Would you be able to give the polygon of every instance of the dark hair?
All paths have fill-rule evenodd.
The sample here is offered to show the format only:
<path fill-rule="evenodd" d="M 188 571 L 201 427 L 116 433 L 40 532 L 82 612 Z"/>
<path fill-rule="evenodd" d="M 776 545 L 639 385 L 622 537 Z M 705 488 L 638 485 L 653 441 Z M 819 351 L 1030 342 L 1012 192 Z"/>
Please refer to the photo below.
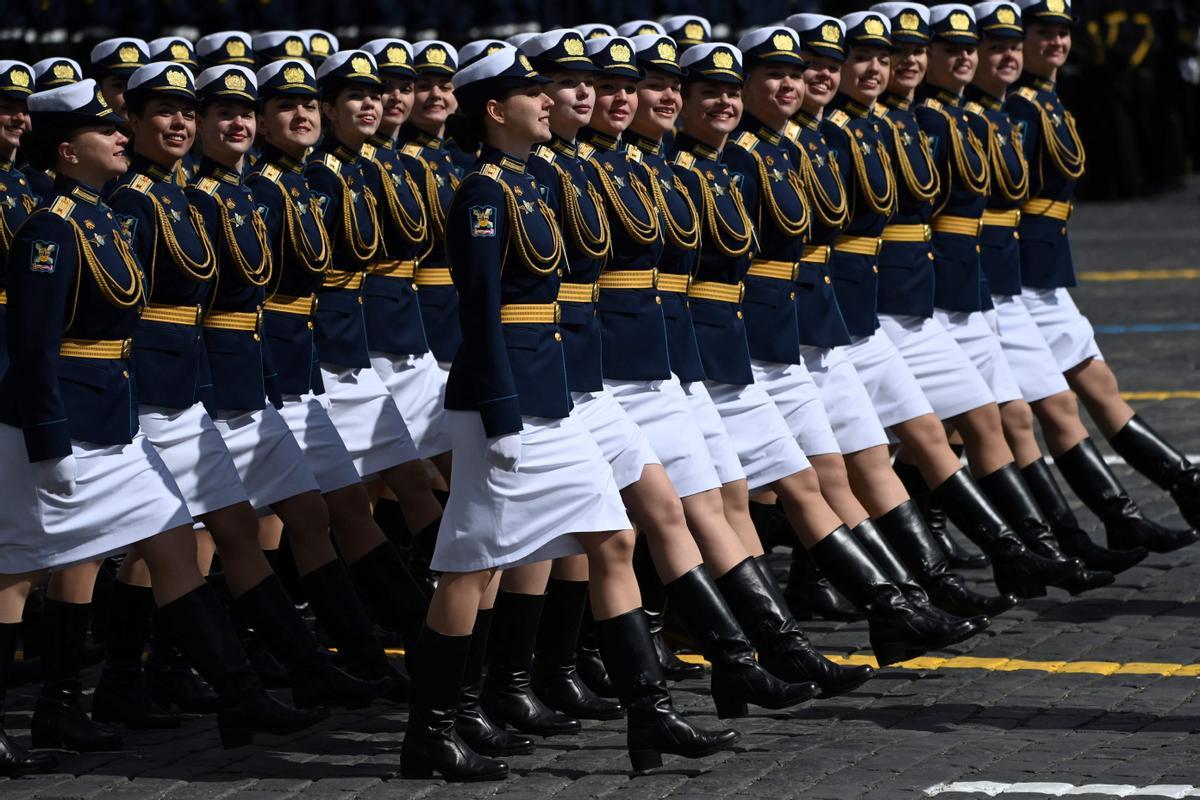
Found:
<path fill-rule="evenodd" d="M 19 151 L 34 169 L 40 171 L 52 170 L 57 167 L 59 145 L 70 140 L 78 131 L 101 123 L 97 120 L 93 125 L 80 124 L 80 119 L 66 116 L 60 120 L 53 114 L 38 119 L 34 128 L 23 133 L 20 140 Z"/>
<path fill-rule="evenodd" d="M 531 85 L 527 80 L 489 80 L 472 84 L 455 92 L 455 97 L 458 102 L 458 110 L 446 120 L 447 138 L 453 138 L 460 147 L 469 152 L 477 151 L 486 138 L 486 107 L 489 100 L 503 101 L 515 93 L 523 91 Z"/>

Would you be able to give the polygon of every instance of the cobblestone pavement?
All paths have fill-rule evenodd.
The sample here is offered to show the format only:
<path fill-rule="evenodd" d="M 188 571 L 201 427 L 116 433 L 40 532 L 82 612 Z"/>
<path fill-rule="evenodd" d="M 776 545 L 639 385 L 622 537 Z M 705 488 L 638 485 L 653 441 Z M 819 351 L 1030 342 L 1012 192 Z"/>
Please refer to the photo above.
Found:
<path fill-rule="evenodd" d="M 126 752 L 63 758 L 61 773 L 0 782 L 2 800 L 147 800 L 237 797 L 255 800 L 384 798 L 591 798 L 727 797 L 836 799 L 921 797 L 937 785 L 981 781 L 990 794 L 1011 786 L 1004 798 L 1042 798 L 1087 784 L 1076 797 L 1127 796 L 1138 787 L 1174 785 L 1173 789 L 1141 790 L 1136 796 L 1188 796 L 1189 786 L 1200 785 L 1200 688 L 1195 669 L 1164 675 L 1200 659 L 1200 548 L 1175 554 L 1154 556 L 1118 578 L 1116 585 L 1072 600 L 1057 589 L 1000 617 L 985 634 L 942 655 L 1039 661 L 1141 663 L 1109 674 L 1003 668 L 915 669 L 891 668 L 850 696 L 810 704 L 792 713 L 758 713 L 735 724 L 744 736 L 737 750 L 694 762 L 670 757 L 661 770 L 631 779 L 623 746 L 623 722 L 589 723 L 583 735 L 547 740 L 534 755 L 511 759 L 514 775 L 507 782 L 463 787 L 397 777 L 405 714 L 383 707 L 337 715 L 314 731 L 230 752 L 220 750 L 213 719 L 190 719 L 179 732 L 128 734 Z M 1200 182 L 1151 203 L 1082 207 L 1071 225 L 1082 279 L 1074 297 L 1102 332 L 1100 343 L 1128 391 L 1186 393 L 1135 402 L 1138 411 L 1190 453 L 1200 453 L 1200 330 L 1200 229 L 1196 224 Z M 865 625 L 816 622 L 809 627 L 816 644 L 833 654 L 866 652 Z M 1115 469 L 1149 513 L 1178 524 L 1177 513 L 1163 495 L 1122 465 Z M 700 681 L 675 685 L 676 703 L 702 725 L 718 723 Z M 28 688 L 12 693 L 8 730 L 26 742 L 32 694 Z M 1114 270 L 1135 270 L 1154 280 L 1095 280 Z M 986 795 L 946 791 L 939 797 L 981 797 Z"/>

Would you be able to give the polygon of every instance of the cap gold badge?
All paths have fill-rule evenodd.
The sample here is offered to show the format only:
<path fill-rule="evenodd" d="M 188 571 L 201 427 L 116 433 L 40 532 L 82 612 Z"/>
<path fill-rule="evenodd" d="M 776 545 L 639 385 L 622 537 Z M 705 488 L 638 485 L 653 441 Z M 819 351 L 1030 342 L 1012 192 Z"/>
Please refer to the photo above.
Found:
<path fill-rule="evenodd" d="M 713 62 L 716 67 L 720 69 L 728 69 L 732 68 L 734 61 L 733 55 L 728 50 L 717 50 L 713 55 Z"/>
<path fill-rule="evenodd" d="M 60 80 L 74 80 L 76 77 L 74 69 L 70 64 L 62 63 L 53 66 L 52 71 L 55 79 Z"/>
<path fill-rule="evenodd" d="M 439 47 L 431 47 L 425 52 L 425 57 L 428 62 L 434 64 L 446 64 L 448 57 L 447 51 Z"/>
<path fill-rule="evenodd" d="M 247 81 L 243 76 L 235 72 L 230 72 L 225 75 L 224 80 L 224 86 L 228 89 L 234 91 L 244 91 L 247 86 Z"/>
<path fill-rule="evenodd" d="M 393 46 L 386 49 L 386 62 L 392 64 L 403 64 L 407 63 L 407 53 L 404 48 Z"/>
<path fill-rule="evenodd" d="M 625 44 L 617 43 L 610 48 L 610 55 L 614 61 L 619 62 L 626 63 L 630 61 L 632 54 L 630 50 Z"/>
<path fill-rule="evenodd" d="M 293 84 L 303 83 L 305 74 L 304 70 L 299 67 L 286 67 L 283 71 L 283 75 L 285 82 Z"/>
<path fill-rule="evenodd" d="M 683 30 L 684 36 L 687 40 L 693 40 L 698 41 L 704 39 L 704 29 L 702 25 L 696 22 L 690 22 L 685 25 Z"/>
<path fill-rule="evenodd" d="M 790 51 L 794 49 L 794 41 L 790 35 L 783 33 L 778 33 L 773 36 L 772 41 L 773 46 L 778 50 L 783 51 Z"/>
<path fill-rule="evenodd" d="M 873 17 L 868 17 L 864 23 L 864 27 L 867 34 L 874 36 L 879 36 L 883 35 L 885 31 L 885 27 L 883 23 L 879 18 Z"/>
<path fill-rule="evenodd" d="M 676 48 L 668 42 L 660 42 L 657 47 L 657 52 L 660 58 L 669 61 L 674 62 L 676 58 Z"/>
<path fill-rule="evenodd" d="M 169 47 L 172 59 L 179 60 L 189 59 L 190 55 L 189 48 L 185 44 L 176 42 Z"/>
<path fill-rule="evenodd" d="M 239 58 L 245 56 L 246 46 L 242 40 L 234 38 L 228 41 L 225 46 L 226 52 L 230 57 Z"/>
<path fill-rule="evenodd" d="M 355 74 L 368 74 L 372 72 L 372 66 L 370 60 L 362 56 L 356 56 L 351 59 L 351 68 Z"/>
<path fill-rule="evenodd" d="M 900 27 L 904 30 L 918 30 L 920 18 L 916 13 L 909 11 L 901 13 L 899 20 Z"/>
<path fill-rule="evenodd" d="M 964 12 L 955 12 L 950 15 L 949 22 L 952 29 L 958 31 L 964 31 L 970 29 L 970 19 Z"/>
<path fill-rule="evenodd" d="M 319 35 L 314 35 L 310 40 L 310 44 L 311 50 L 315 53 L 324 55 L 330 53 L 331 43 L 325 36 Z"/>
<path fill-rule="evenodd" d="M 187 78 L 180 70 L 174 69 L 166 70 L 165 76 L 166 80 L 172 87 L 183 88 L 187 86 Z"/>
<path fill-rule="evenodd" d="M 1047 0 L 1047 9 L 1052 12 L 1057 13 L 1064 13 L 1066 9 L 1066 5 L 1065 0 Z"/>
<path fill-rule="evenodd" d="M 289 38 L 284 42 L 284 50 L 287 55 L 292 56 L 299 56 L 303 54 L 304 50 L 304 44 L 299 39 Z"/>
<path fill-rule="evenodd" d="M 20 87 L 28 87 L 31 82 L 30 74 L 21 69 L 15 69 L 10 74 L 10 79 L 15 86 Z"/>
<path fill-rule="evenodd" d="M 997 11 L 997 20 L 1002 24 L 1010 25 L 1016 22 L 1015 14 L 1011 8 L 1007 6 L 1001 6 Z"/>
<path fill-rule="evenodd" d="M 571 56 L 580 56 L 584 54 L 585 50 L 585 46 L 582 40 L 570 37 L 563 40 L 563 47 L 566 53 Z"/>
<path fill-rule="evenodd" d="M 828 23 L 821 27 L 821 34 L 822 38 L 825 42 L 836 43 L 840 37 L 840 27 L 832 23 Z"/>
<path fill-rule="evenodd" d="M 118 49 L 118 58 L 121 63 L 135 63 L 139 61 L 139 51 L 135 46 L 127 45 Z"/>

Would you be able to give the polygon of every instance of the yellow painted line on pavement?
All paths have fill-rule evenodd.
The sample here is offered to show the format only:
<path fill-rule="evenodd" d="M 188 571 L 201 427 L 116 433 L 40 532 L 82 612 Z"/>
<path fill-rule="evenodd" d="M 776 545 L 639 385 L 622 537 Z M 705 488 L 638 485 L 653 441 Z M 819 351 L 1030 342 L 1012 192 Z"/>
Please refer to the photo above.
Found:
<path fill-rule="evenodd" d="M 1153 401 L 1160 402 L 1170 400 L 1179 400 L 1183 399 L 1192 400 L 1200 399 L 1200 390 L 1175 390 L 1173 391 L 1123 391 L 1120 396 L 1127 401 Z"/>
<path fill-rule="evenodd" d="M 1188 664 L 1157 662 L 1066 661 L 1059 660 L 1045 661 L 991 657 L 960 656 L 950 657 L 925 656 L 900 663 L 892 667 L 914 670 L 975 669 L 1006 672 L 1025 670 L 1069 674 L 1120 675 L 1152 675 L 1178 677 L 1200 677 L 1200 664 Z M 838 664 L 879 666 L 874 656 L 863 654 L 857 654 L 846 656 L 826 653 L 828 658 Z M 678 654 L 680 659 L 687 662 L 707 665 L 707 661 L 698 654 Z"/>
<path fill-rule="evenodd" d="M 1180 280 L 1194 280 L 1200 278 L 1200 269 L 1192 268 L 1165 268 L 1140 270 L 1133 269 L 1117 270 L 1094 270 L 1078 272 L 1078 277 L 1081 281 L 1104 282 Z"/>

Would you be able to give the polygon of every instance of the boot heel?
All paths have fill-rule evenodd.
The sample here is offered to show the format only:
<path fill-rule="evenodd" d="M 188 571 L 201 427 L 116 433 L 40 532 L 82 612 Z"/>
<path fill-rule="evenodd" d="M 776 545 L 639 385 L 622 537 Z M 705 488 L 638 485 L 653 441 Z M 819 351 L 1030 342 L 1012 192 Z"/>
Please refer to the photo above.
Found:
<path fill-rule="evenodd" d="M 996 575 L 995 580 L 998 591 L 1002 594 L 1013 594 L 1022 599 L 1029 599 L 1047 596 L 1047 589 L 1045 585 L 1037 582 L 1033 582 L 1016 578 L 1007 578 L 1001 575 Z"/>
<path fill-rule="evenodd" d="M 222 747 L 227 750 L 234 749 L 250 745 L 253 741 L 253 733 L 249 728 L 239 727 L 227 727 L 219 725 L 219 734 Z"/>
<path fill-rule="evenodd" d="M 714 694 L 713 699 L 718 718 L 725 719 L 743 717 L 747 716 L 749 711 L 747 703 L 732 697 Z"/>
<path fill-rule="evenodd" d="M 888 666 L 899 663 L 923 654 L 920 649 L 914 650 L 906 643 L 898 640 L 888 641 L 878 641 L 872 638 L 871 646 L 880 667 Z"/>
<path fill-rule="evenodd" d="M 402 754 L 400 771 L 403 778 L 410 779 L 425 779 L 432 778 L 434 774 L 434 770 L 431 764 L 423 762 L 414 757 L 408 757 L 407 754 Z"/>
<path fill-rule="evenodd" d="M 634 772 L 645 772 L 662 766 L 662 760 L 661 753 L 655 750 L 641 749 L 629 750 L 629 756 L 632 768 Z"/>

